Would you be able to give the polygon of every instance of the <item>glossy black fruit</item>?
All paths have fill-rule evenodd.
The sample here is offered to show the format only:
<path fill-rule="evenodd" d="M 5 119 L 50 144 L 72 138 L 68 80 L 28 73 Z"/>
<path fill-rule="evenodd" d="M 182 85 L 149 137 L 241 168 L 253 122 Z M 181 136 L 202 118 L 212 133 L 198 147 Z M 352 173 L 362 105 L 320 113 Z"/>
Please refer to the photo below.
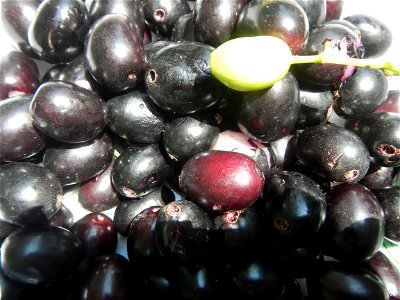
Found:
<path fill-rule="evenodd" d="M 42 84 L 35 94 L 30 105 L 30 116 L 35 127 L 48 136 L 58 141 L 65 143 L 75 143 L 86 142 L 95 138 L 103 129 L 106 125 L 107 110 L 105 102 L 98 96 L 92 92 L 75 84 L 66 82 L 56 81 L 50 81 Z"/>
<path fill-rule="evenodd" d="M 94 177 L 86 181 L 81 184 L 78 190 L 78 201 L 81 206 L 86 209 L 92 212 L 99 212 L 104 211 L 110 209 L 115 206 L 119 203 L 119 195 L 115 188 L 112 184 L 111 177 L 111 173 L 113 165 L 113 161 L 104 171 L 103 171 Z"/>
<path fill-rule="evenodd" d="M 307 279 L 307 290 L 312 299 L 329 300 L 335 300 L 339 299 L 344 300 L 362 299 L 375 300 L 388 300 L 389 296 L 384 284 L 378 277 L 362 268 L 355 266 L 351 266 L 338 262 L 328 261 L 320 265 Z"/>
<path fill-rule="evenodd" d="M 113 219 L 119 233 L 123 236 L 127 236 L 128 234 L 129 227 L 133 219 L 140 213 L 146 209 L 155 206 L 163 206 L 167 203 L 171 202 L 175 200 L 175 194 L 170 188 L 164 185 L 149 193 L 138 199 L 127 199 L 123 201 L 120 201 L 115 210 Z"/>
<path fill-rule="evenodd" d="M 118 239 L 117 231 L 112 219 L 103 213 L 89 213 L 74 223 L 70 231 L 81 241 L 83 250 L 88 261 L 91 261 L 103 255 L 114 253 L 117 247 Z"/>
<path fill-rule="evenodd" d="M 32 224 L 45 221 L 54 216 L 60 208 L 62 204 L 63 190 L 59 180 L 52 172 L 42 166 L 26 162 L 11 162 L 0 167 L 0 218 L 6 221 L 17 225 Z"/>
<path fill-rule="evenodd" d="M 89 29 L 89 21 L 88 12 L 83 2 L 79 0 L 47 0 L 40 3 L 34 18 L 29 25 L 28 34 L 29 43 L 38 56 L 43 60 L 50 63 L 65 63 L 70 61 L 77 56 L 83 51 L 85 35 Z"/>
<path fill-rule="evenodd" d="M 235 25 L 237 20 L 246 4 L 247 0 L 200 0 L 196 2 L 194 9 L 194 25 L 196 29 L 195 35 L 197 40 L 210 45 L 216 47 L 230 39 L 231 33 Z"/>
<path fill-rule="evenodd" d="M 309 127 L 299 134 L 296 144 L 296 153 L 301 162 L 326 176 L 331 180 L 339 182 L 356 182 L 362 179 L 367 172 L 370 164 L 369 152 L 362 140 L 355 134 L 351 131 L 333 124 L 326 124 Z"/>
<path fill-rule="evenodd" d="M 165 129 L 162 137 L 162 141 L 166 151 L 173 161 L 184 162 L 199 153 L 210 149 L 210 147 L 214 144 L 218 137 L 219 129 L 216 125 L 198 116 L 191 115 L 193 116 L 188 116 L 176 118 L 166 123 Z"/>
<path fill-rule="evenodd" d="M 337 115 L 345 119 L 360 119 L 367 116 L 373 112 L 383 103 L 387 96 L 388 92 L 388 81 L 383 71 L 369 68 L 358 68 L 351 77 L 341 83 L 336 91 L 334 92 L 335 100 L 333 104 L 333 108 Z"/>
<path fill-rule="evenodd" d="M 323 253 L 336 259 L 351 264 L 356 264 L 366 260 L 374 255 L 382 244 L 384 236 L 385 224 L 383 209 L 377 199 L 372 192 L 360 184 L 356 183 L 342 183 L 342 184 L 332 187 L 327 196 L 327 210 L 326 217 L 321 235 L 323 243 Z"/>
<path fill-rule="evenodd" d="M 74 144 L 63 144 L 59 143 L 51 145 L 46 149 L 43 162 L 44 166 L 54 173 L 59 179 L 63 186 L 83 182 L 95 176 L 107 168 L 111 163 L 113 155 L 113 146 L 110 137 L 105 133 L 99 134 L 99 136 L 92 140 L 84 143 Z"/>
<path fill-rule="evenodd" d="M 28 40 L 28 32 L 29 26 L 33 19 L 35 15 L 36 11 L 40 4 L 41 0 L 24 1 L 6 0 L 1 2 L 1 21 L 4 28 L 4 32 L 11 38 L 12 42 L 19 50 L 33 58 L 37 58 L 36 54 L 31 47 Z"/>
<path fill-rule="evenodd" d="M 378 112 L 380 113 L 375 113 L 361 120 L 352 129 L 362 140 L 368 148 L 370 155 L 376 158 L 377 162 L 383 166 L 392 167 L 400 166 L 400 135 L 398 134 L 400 131 L 400 113 L 392 113 Z"/>
<path fill-rule="evenodd" d="M 175 42 L 168 46 L 163 48 L 152 55 L 148 61 L 145 79 L 147 93 L 154 102 L 163 109 L 174 113 L 185 114 L 189 114 L 206 109 L 216 103 L 222 97 L 223 85 L 216 78 L 211 75 L 209 63 L 210 55 L 214 48 L 206 44 L 195 42 L 184 41 L 180 42 Z M 171 62 L 176 63 L 171 68 Z"/>
<path fill-rule="evenodd" d="M 147 95 L 147 94 L 138 90 L 136 90 L 120 96 L 114 97 L 107 101 L 108 116 L 107 120 L 107 124 L 113 132 L 132 143 L 139 143 L 148 144 L 157 142 L 160 138 L 165 126 L 163 114 L 161 113 L 159 108 L 154 105 Z"/>
<path fill-rule="evenodd" d="M 284 78 L 276 83 L 270 88 L 254 92 L 238 93 L 232 101 L 239 101 L 236 116 L 237 123 L 240 130 L 250 137 L 263 143 L 275 141 L 289 134 L 295 126 L 300 109 L 299 90 L 298 84 L 296 78 L 289 72 Z"/>
<path fill-rule="evenodd" d="M 157 144 L 147 144 L 149 145 L 137 146 L 131 146 L 125 149 L 123 153 L 116 159 L 111 175 L 113 184 L 119 193 L 124 196 L 130 198 L 139 198 L 161 187 L 170 175 L 172 171 L 171 167 L 167 163 Z"/>
<path fill-rule="evenodd" d="M 14 232 L 3 242 L 2 249 L 2 256 L 1 265 L 4 273 L 12 279 L 22 283 L 40 285 L 62 280 L 76 272 L 82 257 L 82 246 L 80 240 L 73 234 L 69 231 L 60 227 L 45 225 L 32 226 L 24 227 Z"/>
<path fill-rule="evenodd" d="M 0 123 L 0 161 L 4 162 L 9 161 L 16 161 L 27 158 L 36 154 L 43 150 L 45 147 L 45 136 L 39 132 L 32 123 L 29 112 L 29 108 L 33 95 L 20 95 L 1 101 L 0 102 L 0 114 L 2 119 Z"/>
<path fill-rule="evenodd" d="M 294 172 L 284 171 L 279 173 L 272 175 L 265 186 L 262 195 L 262 200 L 265 206 L 265 210 L 267 221 L 267 227 L 278 239 L 280 243 L 288 244 L 294 246 L 301 246 L 306 244 L 316 238 L 325 219 L 326 211 L 326 202 L 325 197 L 321 190 L 315 182 L 308 177 L 300 173 Z"/>
<path fill-rule="evenodd" d="M 392 33 L 390 29 L 383 21 L 376 18 L 372 16 L 363 14 L 354 14 L 343 18 L 356 26 L 360 30 L 361 36 L 361 41 L 365 49 L 364 57 L 374 57 L 379 56 L 383 54 L 388 50 L 391 45 L 392 41 Z"/>
<path fill-rule="evenodd" d="M 210 246 L 210 232 L 213 226 L 211 220 L 205 211 L 192 201 L 186 200 L 174 201 L 164 206 L 159 212 L 156 221 L 155 228 L 157 243 L 161 252 L 165 256 L 180 259 L 184 261 L 195 261 L 200 258 L 205 256 Z"/>
<path fill-rule="evenodd" d="M 5 55 L 1 59 L 0 82 L 0 99 L 4 99 L 21 94 L 33 94 L 39 85 L 39 71 L 36 62 L 30 57 L 19 51 L 11 51 Z"/>
<path fill-rule="evenodd" d="M 372 190 L 382 207 L 384 215 L 385 225 L 385 237 L 386 237 L 396 242 L 400 242 L 400 186 L 392 186 L 382 189 Z"/>
<path fill-rule="evenodd" d="M 190 12 L 190 8 L 187 0 L 141 0 L 144 12 L 146 23 L 152 31 L 162 36 L 166 37 L 170 37 L 172 29 L 174 25 L 180 16 L 184 15 Z"/>
<path fill-rule="evenodd" d="M 117 14 L 110 14 L 104 16 L 93 24 L 87 38 L 84 51 L 88 66 L 90 72 L 97 82 L 106 89 L 113 92 L 120 92 L 134 87 L 143 80 L 145 57 L 143 47 L 143 38 L 138 27 L 137 28 L 128 16 Z"/>

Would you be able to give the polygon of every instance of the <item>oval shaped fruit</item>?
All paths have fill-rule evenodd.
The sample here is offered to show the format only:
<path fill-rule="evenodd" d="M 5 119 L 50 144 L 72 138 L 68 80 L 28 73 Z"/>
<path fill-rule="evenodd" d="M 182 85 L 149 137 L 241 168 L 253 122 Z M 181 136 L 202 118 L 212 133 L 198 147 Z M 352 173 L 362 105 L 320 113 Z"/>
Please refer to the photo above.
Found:
<path fill-rule="evenodd" d="M 138 199 L 134 199 L 122 201 L 118 204 L 114 212 L 113 220 L 116 226 L 119 233 L 123 236 L 127 236 L 128 234 L 129 227 L 133 219 L 141 212 L 145 210 L 150 207 L 157 206 L 163 206 L 167 203 L 171 202 L 175 200 L 175 194 L 168 186 L 164 185 Z"/>
<path fill-rule="evenodd" d="M 379 113 L 374 113 L 364 118 L 358 122 L 352 130 L 358 135 L 368 148 L 370 155 L 374 157 L 380 165 L 388 167 L 396 167 L 400 166 L 400 121 L 400 113 L 388 112 L 377 112 Z"/>
<path fill-rule="evenodd" d="M 203 152 L 189 159 L 184 165 L 179 176 L 179 186 L 188 198 L 209 211 L 223 212 L 230 210 L 239 210 L 247 207 L 257 200 L 261 194 L 264 184 L 264 176 L 254 160 L 248 156 L 237 152 L 212 150 Z"/>
<path fill-rule="evenodd" d="M 365 48 L 365 52 L 364 57 L 375 57 L 379 56 L 383 54 L 388 50 L 392 43 L 392 33 L 390 29 L 383 21 L 376 18 L 372 16 L 364 14 L 354 14 L 345 17 L 344 20 L 348 21 L 353 24 L 357 27 L 361 34 L 361 42 Z"/>
<path fill-rule="evenodd" d="M 86 209 L 92 212 L 99 212 L 104 211 L 116 206 L 119 202 L 119 195 L 115 188 L 112 184 L 111 177 L 111 173 L 113 165 L 112 161 L 109 166 L 103 171 L 94 177 L 84 182 L 79 186 L 78 193 L 78 201 L 81 206 Z"/>
<path fill-rule="evenodd" d="M 33 58 L 37 58 L 36 54 L 30 45 L 28 39 L 28 32 L 29 26 L 35 16 L 36 11 L 40 4 L 41 0 L 24 1 L 6 0 L 2 1 L 0 10 L 1 14 L 1 21 L 4 28 L 4 32 L 11 38 L 11 40 L 15 47 L 27 55 Z"/>
<path fill-rule="evenodd" d="M 145 57 L 143 47 L 143 39 L 137 26 L 135 26 L 128 16 L 117 14 L 110 14 L 102 17 L 92 25 L 90 32 L 88 33 L 84 51 L 90 73 L 100 85 L 112 92 L 120 92 L 135 87 L 138 83 L 142 81 L 145 64 Z"/>
<path fill-rule="evenodd" d="M 35 94 L 30 105 L 30 113 L 33 123 L 39 130 L 55 140 L 66 143 L 76 143 L 85 142 L 95 138 L 103 129 L 106 125 L 107 112 L 105 103 L 102 99 L 92 92 L 75 84 L 58 81 L 51 81 L 42 84 Z"/>
<path fill-rule="evenodd" d="M 273 36 L 281 39 L 290 47 L 292 54 L 296 55 L 300 53 L 307 41 L 309 33 L 309 24 L 307 16 L 304 10 L 296 1 L 276 0 L 264 0 L 260 1 L 252 1 L 246 5 L 240 14 L 235 26 L 233 36 L 236 37 L 261 36 Z"/>
<path fill-rule="evenodd" d="M 306 282 L 308 294 L 314 299 L 329 300 L 335 300 L 339 299 L 344 300 L 358 299 L 379 300 L 388 300 L 389 296 L 384 284 L 378 277 L 362 268 L 355 266 L 351 266 L 339 262 L 331 261 L 325 261 L 316 270 L 307 277 Z"/>
<path fill-rule="evenodd" d="M 28 33 L 28 39 L 31 46 L 38 56 L 43 60 L 52 64 L 59 63 L 65 63 L 70 61 L 82 52 L 84 45 L 84 40 L 90 25 L 89 22 L 88 12 L 83 1 L 78 0 L 49 0 L 41 2 L 34 17 L 29 26 Z"/>
<path fill-rule="evenodd" d="M 297 80 L 291 73 L 287 73 L 283 79 L 275 83 L 272 87 L 258 91 L 242 93 L 238 93 L 232 101 L 239 101 L 235 116 L 236 122 L 241 131 L 248 136 L 263 143 L 275 141 L 289 134 L 293 129 L 296 123 L 300 108 L 299 91 Z"/>
<path fill-rule="evenodd" d="M 184 200 L 174 201 L 162 207 L 157 216 L 155 226 L 156 240 L 162 255 L 169 257 L 176 258 L 186 261 L 190 261 L 194 262 L 198 259 L 206 256 L 211 245 L 210 236 L 210 232 L 212 228 L 212 221 L 204 210 L 192 201 Z"/>
<path fill-rule="evenodd" d="M 78 237 L 82 244 L 82 248 L 88 261 L 91 261 L 103 255 L 114 253 L 117 247 L 118 240 L 118 236 L 116 228 L 111 218 L 102 213 L 89 213 L 74 223 L 70 231 Z"/>
<path fill-rule="evenodd" d="M 175 161 L 181 162 L 185 162 L 193 156 L 201 152 L 209 150 L 218 137 L 219 129 L 218 127 L 200 116 L 190 115 L 192 116 L 187 116 L 176 118 L 166 123 L 165 129 L 162 136 L 162 142 L 168 155 Z"/>
<path fill-rule="evenodd" d="M 42 222 L 48 220 L 55 215 L 62 205 L 63 194 L 63 190 L 59 180 L 52 172 L 42 166 L 26 162 L 13 162 L 0 166 L 0 218 L 10 223 L 18 225 L 31 224 Z"/>
<path fill-rule="evenodd" d="M 138 90 L 134 90 L 123 95 L 111 98 L 107 102 L 108 113 L 107 124 L 112 131 L 121 137 L 126 139 L 132 143 L 138 143 L 147 144 L 157 142 L 160 138 L 165 127 L 165 124 L 163 115 L 157 107 L 152 103 L 147 94 Z"/>
<path fill-rule="evenodd" d="M 377 109 L 385 100 L 388 94 L 388 82 L 386 77 L 382 70 L 378 70 L 369 68 L 363 68 L 359 67 L 352 75 L 351 77 L 341 83 L 336 92 L 334 92 L 335 100 L 333 103 L 333 108 L 338 116 L 345 119 L 360 119 L 366 117 Z"/>
<path fill-rule="evenodd" d="M 186 0 L 141 0 L 142 4 L 146 21 L 146 23 L 152 31 L 164 37 L 170 37 L 172 29 L 179 17 L 191 12 L 189 4 Z"/>
<path fill-rule="evenodd" d="M 41 225 L 23 227 L 9 235 L 3 243 L 2 248 L 2 255 L 1 266 L 5 274 L 12 279 L 25 284 L 32 284 L 39 285 L 46 284 L 65 279 L 77 271 L 82 258 L 82 246 L 80 240 L 68 230 L 57 226 Z"/>
<path fill-rule="evenodd" d="M 153 191 L 162 186 L 162 185 L 170 175 L 172 171 L 160 150 L 158 144 L 153 143 L 153 144 L 137 146 L 131 146 L 125 149 L 115 161 L 111 175 L 113 185 L 121 195 L 130 198 L 139 198 Z"/>
<path fill-rule="evenodd" d="M 0 99 L 6 99 L 21 94 L 33 94 L 39 86 L 39 72 L 37 64 L 33 59 L 21 52 L 15 51 L 11 51 L 2 57 L 1 58 L 0 83 Z"/>
<path fill-rule="evenodd" d="M 288 171 L 284 171 L 272 175 L 265 186 L 262 195 L 266 216 L 267 227 L 278 239 L 280 243 L 295 246 L 303 246 L 309 241 L 315 239 L 320 230 L 325 219 L 326 211 L 326 200 L 324 195 L 316 183 L 308 177 L 300 173 Z"/>
<path fill-rule="evenodd" d="M 230 37 L 237 20 L 246 4 L 247 0 L 201 0 L 196 2 L 193 13 L 194 17 L 194 25 L 196 29 L 195 33 L 196 35 L 196 40 L 211 45 L 215 47 L 227 41 Z"/>
<path fill-rule="evenodd" d="M 297 155 L 301 162 L 326 176 L 331 180 L 339 182 L 356 182 L 362 179 L 367 172 L 370 164 L 369 152 L 362 140 L 355 134 L 351 131 L 333 124 L 324 124 L 307 128 L 299 134 L 295 149 Z"/>
<path fill-rule="evenodd" d="M 120 254 L 110 254 L 100 257 L 90 265 L 87 268 L 84 272 L 83 281 L 81 286 L 79 299 L 86 300 L 94 299 L 103 300 L 110 299 L 110 297 L 116 300 L 131 299 L 133 294 L 138 288 L 138 282 L 133 281 L 131 267 L 128 260 Z"/>
<path fill-rule="evenodd" d="M 372 191 L 378 200 L 382 207 L 384 215 L 385 223 L 385 237 L 396 242 L 400 242 L 400 186 L 391 186 L 386 188 L 374 190 Z"/>
<path fill-rule="evenodd" d="M 0 123 L 0 161 L 4 162 L 9 161 L 16 161 L 27 158 L 42 151 L 45 147 L 45 136 L 39 132 L 32 123 L 29 112 L 29 108 L 33 95 L 21 95 L 0 101 L 0 114 L 2 119 Z"/>
<path fill-rule="evenodd" d="M 382 208 L 374 194 L 362 185 L 357 183 L 342 183 L 342 184 L 332 187 L 327 196 L 327 208 L 326 219 L 323 226 L 323 232 L 321 233 L 323 253 L 336 259 L 343 262 L 355 264 L 366 260 L 374 255 L 382 244 L 384 236 L 384 214 Z"/>
<path fill-rule="evenodd" d="M 238 91 L 254 91 L 264 89 L 271 86 L 285 76 L 290 69 L 292 53 L 288 45 L 281 39 L 271 36 L 257 36 L 255 37 L 245 37 L 232 39 L 224 43 L 211 52 L 210 57 L 210 66 L 212 75 L 228 87 Z M 246 53 L 245 59 L 237 59 L 244 53 Z"/>
<path fill-rule="evenodd" d="M 148 61 L 145 79 L 146 89 L 149 96 L 158 106 L 165 110 L 180 114 L 189 114 L 203 110 L 213 105 L 222 97 L 223 85 L 214 77 L 210 73 L 210 54 L 214 48 L 206 44 L 192 41 L 183 41 L 179 42 L 175 42 L 161 49 L 153 54 Z M 171 61 L 175 63 L 172 68 Z"/>
<path fill-rule="evenodd" d="M 92 140 L 84 143 L 74 144 L 61 144 L 61 143 L 50 145 L 46 150 L 43 161 L 44 166 L 54 173 L 59 179 L 63 186 L 82 182 L 95 176 L 107 168 L 112 161 L 113 153 L 113 146 L 110 137 L 105 133 L 101 133 L 99 136 Z"/>

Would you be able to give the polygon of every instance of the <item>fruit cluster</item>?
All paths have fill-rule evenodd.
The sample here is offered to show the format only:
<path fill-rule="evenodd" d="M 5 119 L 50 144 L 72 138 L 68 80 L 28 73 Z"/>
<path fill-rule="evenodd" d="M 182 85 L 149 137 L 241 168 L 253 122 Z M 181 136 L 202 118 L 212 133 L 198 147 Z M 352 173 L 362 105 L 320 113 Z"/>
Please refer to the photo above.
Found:
<path fill-rule="evenodd" d="M 73 0 L 1 0 L 1 23 L 17 48 L 2 59 L 0 82 L 0 299 L 133 299 L 137 297 L 173 297 L 179 299 L 213 299 L 219 297 L 288 300 L 369 299 L 400 300 L 400 271 L 382 250 L 382 245 L 400 243 L 400 92 L 389 87 L 388 76 L 399 75 L 399 66 L 381 58 L 391 45 L 392 33 L 383 22 L 369 15 L 355 14 L 342 19 L 343 0 Z M 83 215 L 78 217 L 71 211 L 70 194 L 75 196 Z M 45 73 L 39 72 L 38 64 L 47 66 Z"/>

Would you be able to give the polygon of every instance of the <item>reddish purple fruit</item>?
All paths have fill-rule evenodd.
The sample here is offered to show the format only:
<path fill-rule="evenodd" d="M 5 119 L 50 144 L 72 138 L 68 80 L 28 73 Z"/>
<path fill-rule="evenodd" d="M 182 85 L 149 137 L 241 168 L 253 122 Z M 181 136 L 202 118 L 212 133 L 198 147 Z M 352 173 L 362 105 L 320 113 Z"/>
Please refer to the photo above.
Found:
<path fill-rule="evenodd" d="M 188 198 L 210 211 L 216 211 L 239 210 L 249 206 L 260 196 L 264 185 L 264 177 L 262 173 L 254 160 L 248 156 L 240 153 L 227 151 L 207 151 L 199 154 L 190 159 L 183 167 L 179 177 L 179 185 L 183 192 L 186 193 Z"/>

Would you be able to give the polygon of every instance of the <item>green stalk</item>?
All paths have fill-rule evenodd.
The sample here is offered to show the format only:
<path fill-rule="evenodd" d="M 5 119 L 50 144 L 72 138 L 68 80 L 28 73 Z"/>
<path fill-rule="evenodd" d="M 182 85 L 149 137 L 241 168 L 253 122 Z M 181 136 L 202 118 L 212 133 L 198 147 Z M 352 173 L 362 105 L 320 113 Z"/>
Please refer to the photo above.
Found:
<path fill-rule="evenodd" d="M 371 68 L 376 69 L 380 69 L 384 71 L 385 75 L 390 76 L 400 76 L 400 65 L 394 65 L 392 62 L 378 58 L 374 59 L 362 59 L 352 58 L 345 56 L 340 56 L 332 52 L 332 44 L 330 41 L 326 41 L 324 45 L 324 49 L 321 53 L 317 55 L 301 56 L 296 55 L 292 56 L 291 63 L 292 64 L 317 63 L 322 64 L 335 64 Z"/>

